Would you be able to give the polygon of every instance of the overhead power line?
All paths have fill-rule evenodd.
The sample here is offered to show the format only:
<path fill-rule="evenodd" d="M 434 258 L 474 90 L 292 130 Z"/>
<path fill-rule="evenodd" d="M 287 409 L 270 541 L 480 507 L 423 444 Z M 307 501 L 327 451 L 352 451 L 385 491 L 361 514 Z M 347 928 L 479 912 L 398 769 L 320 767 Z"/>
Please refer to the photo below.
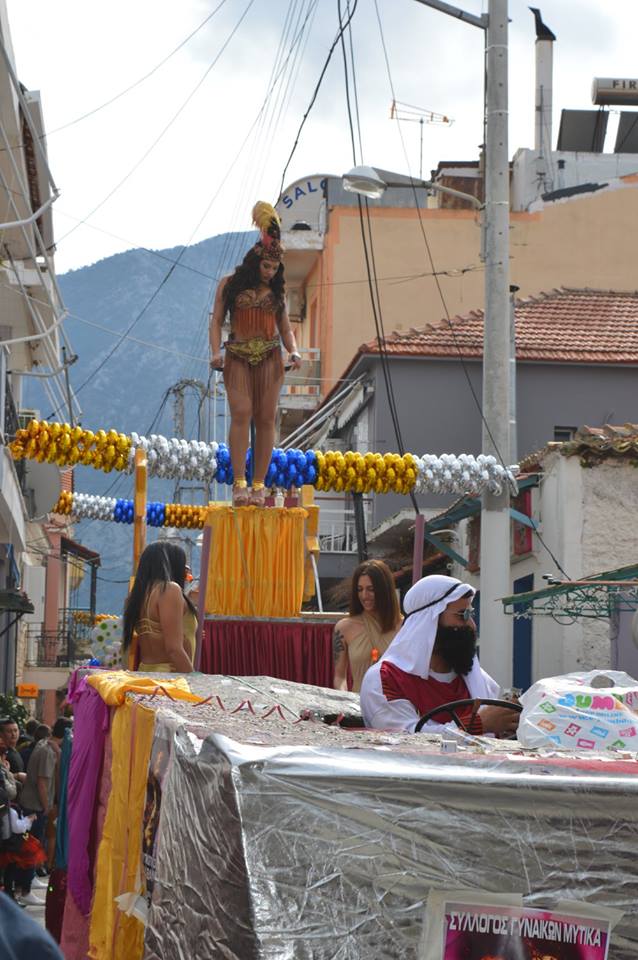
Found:
<path fill-rule="evenodd" d="M 432 271 L 437 289 L 443 308 L 447 324 L 452 335 L 453 341 L 473 399 L 487 434 L 489 436 L 498 459 L 506 471 L 510 465 L 505 462 L 484 415 L 483 408 L 472 383 L 462 352 L 443 291 L 434 266 L 434 260 L 421 214 L 416 191 L 417 186 L 410 174 L 412 188 L 421 231 L 427 255 Z M 393 100 L 396 99 L 385 38 L 377 0 L 374 0 L 375 8 L 388 78 Z M 568 577 L 558 560 L 547 545 L 536 526 L 533 531 L 541 544 L 551 557 L 559 570 L 567 579 Z M 400 121 L 398 126 L 405 159 L 409 172 L 410 166 Z"/>
<path fill-rule="evenodd" d="M 149 71 L 133 83 L 98 106 L 71 120 L 51 130 L 47 130 L 45 138 L 64 130 L 94 115 L 123 97 L 142 84 L 157 72 L 194 37 L 202 30 L 224 5 L 228 0 L 221 0 L 214 10 L 186 37 L 167 55 L 161 60 Z"/>
<path fill-rule="evenodd" d="M 315 103 L 325 75 L 336 46 L 340 41 L 345 30 L 352 20 L 358 4 L 358 0 L 354 0 L 352 9 L 345 23 L 341 24 L 334 40 L 329 50 L 308 106 L 299 126 L 292 148 L 282 172 L 279 194 L 282 194 L 285 182 L 285 178 L 289 167 L 298 145 L 302 131 Z"/>
<path fill-rule="evenodd" d="M 241 16 L 220 49 L 195 86 L 155 139 L 139 159 L 126 174 L 92 210 L 64 235 L 56 241 L 58 245 L 74 232 L 87 220 L 92 216 L 110 199 L 137 170 L 148 157 L 183 111 L 206 79 L 221 57 L 251 8 L 255 0 L 249 0 Z"/>

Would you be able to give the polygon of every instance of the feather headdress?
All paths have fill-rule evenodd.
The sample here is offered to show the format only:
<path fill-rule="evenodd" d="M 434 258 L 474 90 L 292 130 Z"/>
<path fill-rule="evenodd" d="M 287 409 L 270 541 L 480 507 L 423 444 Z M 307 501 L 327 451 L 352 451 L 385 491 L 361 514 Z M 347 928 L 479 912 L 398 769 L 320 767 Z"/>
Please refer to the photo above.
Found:
<path fill-rule="evenodd" d="M 260 230 L 260 238 L 254 248 L 260 258 L 276 261 L 282 261 L 284 250 L 281 244 L 280 218 L 274 208 L 266 202 L 258 201 L 254 206 L 252 212 L 252 218 L 254 225 Z"/>

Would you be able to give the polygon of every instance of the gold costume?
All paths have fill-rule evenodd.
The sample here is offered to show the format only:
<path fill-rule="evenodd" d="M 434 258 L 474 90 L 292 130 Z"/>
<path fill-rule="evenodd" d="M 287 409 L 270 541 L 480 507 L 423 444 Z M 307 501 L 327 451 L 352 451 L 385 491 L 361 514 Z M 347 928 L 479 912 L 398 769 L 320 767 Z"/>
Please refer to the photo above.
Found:
<path fill-rule="evenodd" d="M 183 616 L 183 629 L 186 651 L 192 664 L 194 664 L 196 646 L 197 618 L 193 612 L 187 608 Z M 163 633 L 159 622 L 147 616 L 139 619 L 136 629 L 137 635 L 149 635 L 155 638 L 163 638 Z M 175 672 L 173 666 L 170 662 L 150 663 L 139 662 L 138 672 L 147 672 L 170 673 Z"/>
<path fill-rule="evenodd" d="M 248 289 L 237 295 L 231 317 L 231 335 L 226 344 L 224 367 L 224 382 L 227 388 L 241 391 L 251 398 L 253 413 L 258 415 L 262 394 L 277 384 L 280 388 L 283 381 L 284 369 L 277 324 L 279 309 L 275 296 L 270 291 L 260 295 L 255 289 Z"/>

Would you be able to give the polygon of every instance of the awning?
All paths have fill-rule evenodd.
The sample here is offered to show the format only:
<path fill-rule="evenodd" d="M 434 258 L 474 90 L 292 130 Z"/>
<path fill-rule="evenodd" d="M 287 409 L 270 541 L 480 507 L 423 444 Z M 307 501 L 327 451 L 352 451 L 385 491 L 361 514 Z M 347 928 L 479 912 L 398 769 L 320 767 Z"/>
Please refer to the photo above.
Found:
<path fill-rule="evenodd" d="M 505 613 L 521 619 L 536 615 L 550 616 L 555 619 L 568 618 L 607 619 L 613 612 L 638 610 L 638 563 L 618 568 L 575 581 L 551 581 L 546 588 L 501 598 Z"/>
<path fill-rule="evenodd" d="M 67 537 L 63 536 L 61 539 L 61 554 L 71 555 L 88 563 L 96 566 L 100 566 L 101 562 L 100 554 L 89 549 L 83 545 Z"/>
<path fill-rule="evenodd" d="M 17 590 L 0 590 L 0 612 L 5 613 L 16 613 L 21 616 L 25 614 L 30 614 L 34 613 L 34 606 L 25 593 Z"/>

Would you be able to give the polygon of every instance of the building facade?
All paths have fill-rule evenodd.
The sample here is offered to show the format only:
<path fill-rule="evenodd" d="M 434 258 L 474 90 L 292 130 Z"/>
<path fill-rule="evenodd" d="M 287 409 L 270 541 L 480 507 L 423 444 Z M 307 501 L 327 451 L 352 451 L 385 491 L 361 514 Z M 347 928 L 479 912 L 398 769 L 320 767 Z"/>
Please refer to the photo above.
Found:
<path fill-rule="evenodd" d="M 58 193 L 47 161 L 40 94 L 26 89 L 18 80 L 5 0 L 0 0 L 0 40 L 5 54 L 0 60 L 0 351 L 0 427 L 2 443 L 0 450 L 0 590 L 11 590 L 28 595 L 34 611 L 17 620 L 12 612 L 0 612 L 0 690 L 12 692 L 27 675 L 30 655 L 26 624 L 57 619 L 61 603 L 60 592 L 46 577 L 59 558 L 60 539 L 45 517 L 60 493 L 60 472 L 55 465 L 44 462 L 14 463 L 7 446 L 19 426 L 24 425 L 36 412 L 24 409 L 24 388 L 27 377 L 38 376 L 52 410 L 61 412 L 64 419 L 77 417 L 80 409 L 64 383 L 64 349 L 70 360 L 72 351 L 63 327 L 64 308 L 58 288 L 53 258 L 54 246 L 51 207 Z M 44 691 L 41 706 L 50 720 L 59 678 L 51 677 L 41 685 Z"/>
<path fill-rule="evenodd" d="M 512 544 L 512 595 L 547 588 L 547 575 L 554 580 L 581 580 L 623 567 L 638 566 L 638 528 L 633 520 L 638 510 L 638 487 L 635 464 L 638 453 L 638 425 L 629 423 L 624 426 L 585 427 L 569 442 L 551 443 L 525 461 L 522 468 L 531 471 L 537 482 L 528 486 L 523 505 L 536 530 L 513 522 L 513 534 L 518 533 L 519 543 Z M 621 669 L 634 675 L 638 660 L 633 642 L 618 643 L 613 620 L 600 604 L 589 603 L 586 617 L 561 614 L 560 601 L 554 609 L 542 605 L 533 616 L 512 620 L 515 685 L 525 688 L 542 677 L 603 668 Z M 453 562 L 452 571 L 478 588 L 480 568 L 480 510 L 458 522 L 456 543 L 466 563 Z"/>

